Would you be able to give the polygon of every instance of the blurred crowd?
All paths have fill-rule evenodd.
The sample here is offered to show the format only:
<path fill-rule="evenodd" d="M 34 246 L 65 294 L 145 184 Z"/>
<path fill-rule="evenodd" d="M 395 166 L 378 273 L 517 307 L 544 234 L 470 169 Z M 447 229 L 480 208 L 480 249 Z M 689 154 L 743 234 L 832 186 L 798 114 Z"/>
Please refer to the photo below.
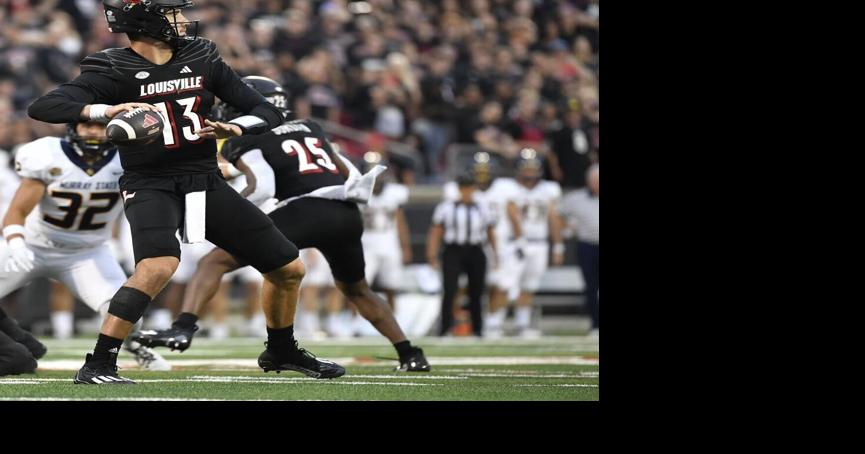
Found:
<path fill-rule="evenodd" d="M 447 147 L 452 144 L 472 144 L 511 160 L 525 147 L 535 148 L 547 161 L 547 177 L 559 181 L 565 189 L 585 186 L 585 170 L 599 159 L 599 0 L 473 0 L 467 1 L 371 0 L 363 3 L 340 0 L 198 0 L 188 16 L 200 20 L 200 35 L 216 41 L 225 60 L 242 75 L 258 74 L 282 81 L 291 94 L 297 116 L 319 118 L 366 132 L 372 143 L 400 142 L 418 151 L 423 162 L 414 170 L 420 182 L 441 183 L 448 162 Z M 125 35 L 108 32 L 99 0 L 0 0 L 0 149 L 8 149 L 42 136 L 63 134 L 63 125 L 48 125 L 27 119 L 26 107 L 35 97 L 76 76 L 81 57 L 105 48 L 128 46 Z"/>

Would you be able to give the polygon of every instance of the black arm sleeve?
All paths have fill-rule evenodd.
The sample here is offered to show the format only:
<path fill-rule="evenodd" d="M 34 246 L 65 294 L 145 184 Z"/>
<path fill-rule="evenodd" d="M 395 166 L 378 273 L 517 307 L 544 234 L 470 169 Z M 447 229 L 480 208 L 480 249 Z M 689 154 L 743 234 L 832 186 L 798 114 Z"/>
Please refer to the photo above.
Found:
<path fill-rule="evenodd" d="M 214 52 L 212 62 L 214 66 L 212 74 L 213 86 L 213 92 L 222 100 L 241 112 L 249 114 L 229 122 L 240 126 L 244 134 L 260 134 L 278 126 L 282 124 L 284 120 L 281 111 L 271 104 L 258 92 L 244 83 L 236 72 L 224 62 L 218 52 Z"/>
<path fill-rule="evenodd" d="M 117 94 L 117 89 L 115 81 L 110 75 L 111 71 L 107 58 L 96 55 L 86 57 L 81 63 L 82 73 L 72 81 L 62 85 L 34 101 L 28 108 L 28 115 L 37 120 L 49 123 L 67 123 L 79 120 L 81 111 L 86 105 L 97 103 L 114 104 L 113 100 Z"/>
<path fill-rule="evenodd" d="M 220 150 L 220 154 L 229 162 L 234 165 L 239 158 L 250 149 L 249 147 L 252 141 L 250 139 L 254 136 L 245 136 L 241 136 L 228 138 L 223 144 Z"/>

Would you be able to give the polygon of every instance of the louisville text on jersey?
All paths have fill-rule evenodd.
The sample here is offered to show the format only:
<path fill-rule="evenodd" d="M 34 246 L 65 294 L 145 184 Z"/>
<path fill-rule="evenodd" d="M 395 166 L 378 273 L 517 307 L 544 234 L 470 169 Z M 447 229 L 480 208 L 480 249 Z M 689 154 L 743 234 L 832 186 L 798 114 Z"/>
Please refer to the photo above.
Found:
<path fill-rule="evenodd" d="M 203 88 L 203 76 L 181 78 L 167 81 L 150 83 L 140 86 L 140 98 L 144 98 L 171 93 L 179 93 L 187 91 L 197 90 Z"/>

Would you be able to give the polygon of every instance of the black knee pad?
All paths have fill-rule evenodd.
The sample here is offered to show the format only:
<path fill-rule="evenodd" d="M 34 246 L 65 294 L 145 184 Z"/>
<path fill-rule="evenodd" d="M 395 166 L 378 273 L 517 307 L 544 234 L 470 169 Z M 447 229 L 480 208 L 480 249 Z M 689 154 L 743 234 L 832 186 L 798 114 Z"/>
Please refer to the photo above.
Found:
<path fill-rule="evenodd" d="M 108 313 L 134 324 L 141 318 L 151 300 L 150 296 L 136 289 L 124 286 L 119 289 L 112 299 L 109 305 Z"/>

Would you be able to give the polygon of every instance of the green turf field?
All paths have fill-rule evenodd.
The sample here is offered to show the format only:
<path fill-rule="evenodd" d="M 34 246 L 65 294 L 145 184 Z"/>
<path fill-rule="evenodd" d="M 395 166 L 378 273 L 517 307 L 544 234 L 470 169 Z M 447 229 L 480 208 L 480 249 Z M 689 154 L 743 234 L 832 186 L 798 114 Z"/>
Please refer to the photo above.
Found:
<path fill-rule="evenodd" d="M 585 337 L 548 337 L 536 340 L 507 339 L 494 341 L 481 341 L 461 338 L 423 339 L 414 343 L 423 347 L 432 365 L 432 373 L 393 373 L 395 353 L 386 340 L 373 338 L 338 341 L 301 341 L 302 345 L 320 357 L 333 360 L 347 367 L 346 376 L 331 380 L 316 380 L 295 372 L 265 373 L 256 366 L 256 359 L 263 349 L 262 340 L 236 339 L 217 341 L 196 338 L 191 348 L 183 353 L 158 349 L 174 367 L 169 373 L 140 370 L 130 355 L 124 353 L 119 357 L 120 374 L 140 383 L 132 386 L 89 386 L 72 384 L 71 378 L 95 342 L 90 337 L 65 341 L 44 341 L 50 352 L 40 360 L 37 374 L 0 377 L 0 400 L 374 400 L 599 400 L 598 340 Z"/>

